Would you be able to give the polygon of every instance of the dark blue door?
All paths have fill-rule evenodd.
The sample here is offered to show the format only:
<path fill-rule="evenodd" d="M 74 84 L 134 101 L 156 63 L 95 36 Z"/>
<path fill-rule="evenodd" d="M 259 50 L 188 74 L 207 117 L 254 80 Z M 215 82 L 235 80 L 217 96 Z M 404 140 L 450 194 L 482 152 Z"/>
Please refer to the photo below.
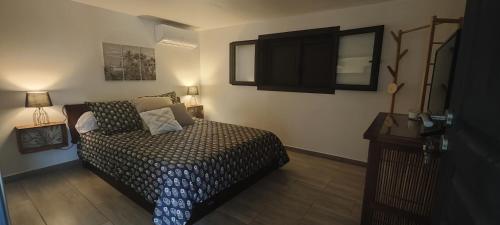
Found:
<path fill-rule="evenodd" d="M 0 172 L 0 225 L 9 225 L 8 211 L 7 208 L 4 190 L 4 187 L 2 177 Z"/>

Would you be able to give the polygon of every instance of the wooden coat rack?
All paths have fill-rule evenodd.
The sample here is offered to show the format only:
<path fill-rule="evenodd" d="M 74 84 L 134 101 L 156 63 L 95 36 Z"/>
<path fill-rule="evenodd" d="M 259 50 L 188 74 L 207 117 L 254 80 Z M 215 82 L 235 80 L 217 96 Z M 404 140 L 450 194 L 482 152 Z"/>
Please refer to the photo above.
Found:
<path fill-rule="evenodd" d="M 391 35 L 397 44 L 395 64 L 394 68 L 390 66 L 386 66 L 393 78 L 393 82 L 388 86 L 388 91 L 391 95 L 391 99 L 390 114 L 394 113 L 394 109 L 395 105 L 396 95 L 403 87 L 406 83 L 398 83 L 398 79 L 399 73 L 400 63 L 404 56 L 408 53 L 408 49 L 402 50 L 402 43 L 403 35 L 413 32 L 428 28 L 431 25 L 424 25 L 426 26 L 417 27 L 412 29 L 404 30 L 399 30 L 397 34 L 391 30 Z"/>
<path fill-rule="evenodd" d="M 428 82 L 429 78 L 430 71 L 430 67 L 435 65 L 435 58 L 433 63 L 432 61 L 432 55 L 434 47 L 440 45 L 444 44 L 443 42 L 439 42 L 435 41 L 435 35 L 436 27 L 441 24 L 457 24 L 461 27 L 463 23 L 463 17 L 458 19 L 442 18 L 438 18 L 437 16 L 433 16 L 431 24 L 431 28 L 428 49 L 426 63 L 426 67 L 423 82 L 423 86 L 421 94 L 420 105 L 420 112 L 424 112 L 425 101 L 427 94 L 427 87 L 433 84 Z"/>
<path fill-rule="evenodd" d="M 430 41 L 429 41 L 425 72 L 420 104 L 420 111 L 423 112 L 425 103 L 425 98 L 427 94 L 427 86 L 432 85 L 428 82 L 430 71 L 430 66 L 434 66 L 434 62 L 432 62 L 432 54 L 434 46 L 439 45 L 444 43 L 442 42 L 435 42 L 435 36 L 436 26 L 442 24 L 448 23 L 449 24 L 458 24 L 461 26 L 463 23 L 463 18 L 456 19 L 444 18 L 438 18 L 437 16 L 433 16 L 431 25 L 426 25 L 406 30 L 399 30 L 397 34 L 391 30 L 391 34 L 397 45 L 396 54 L 395 67 L 387 66 L 388 69 L 393 78 L 393 82 L 388 86 L 388 91 L 391 95 L 391 99 L 390 114 L 394 113 L 396 95 L 406 83 L 398 83 L 398 79 L 399 73 L 400 63 L 403 57 L 408 53 L 408 49 L 402 50 L 401 47 L 402 43 L 403 35 L 424 29 L 431 28 L 430 35 Z"/>

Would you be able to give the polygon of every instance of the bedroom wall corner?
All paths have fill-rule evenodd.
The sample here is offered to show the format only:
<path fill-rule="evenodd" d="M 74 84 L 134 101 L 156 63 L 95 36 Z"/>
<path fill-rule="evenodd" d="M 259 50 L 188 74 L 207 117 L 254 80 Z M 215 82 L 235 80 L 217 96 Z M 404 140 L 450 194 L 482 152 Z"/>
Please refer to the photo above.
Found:
<path fill-rule="evenodd" d="M 18 151 L 13 126 L 32 123 L 33 110 L 24 108 L 25 91 L 45 90 L 49 91 L 55 106 L 46 108 L 52 121 L 61 121 L 65 118 L 61 112 L 61 105 L 82 103 L 86 101 L 99 101 L 128 99 L 139 96 L 164 93 L 173 90 L 180 96 L 186 95 L 185 87 L 199 84 L 199 71 L 200 63 L 199 48 L 193 50 L 156 44 L 154 37 L 154 23 L 129 15 L 82 4 L 68 0 L 39 1 L 35 0 L 18 0 L 14 1 L 0 1 L 0 100 L 0 167 L 3 175 L 7 176 L 71 161 L 77 158 L 75 146 L 68 150 L 52 150 L 22 155 Z M 102 42 L 108 42 L 120 44 L 155 48 L 157 73 L 157 81 L 104 81 Z"/>
<path fill-rule="evenodd" d="M 326 11 L 241 25 L 202 31 L 200 35 L 201 81 L 203 92 L 202 96 L 206 117 L 212 120 L 243 125 L 269 130 L 278 135 L 285 145 L 365 162 L 367 158 L 368 141 L 362 139 L 363 133 L 378 113 L 388 111 L 390 104 L 390 97 L 385 91 L 391 76 L 384 67 L 394 62 L 395 45 L 390 36 L 390 31 L 418 27 L 429 23 L 433 15 L 444 17 L 463 17 L 466 0 L 394 0 L 380 3 L 342 9 Z M 378 92 L 347 91 L 337 90 L 335 95 L 266 91 L 257 91 L 255 86 L 234 86 L 229 84 L 229 42 L 255 39 L 261 34 L 273 33 L 341 25 L 342 30 L 370 26 L 385 25 L 385 30 Z M 411 49 L 402 65 L 402 70 L 400 80 L 406 84 L 404 89 L 397 97 L 397 112 L 404 113 L 418 106 L 428 38 L 428 32 L 419 32 L 405 39 L 404 47 Z M 449 30 L 437 35 L 444 37 L 450 34 Z"/>

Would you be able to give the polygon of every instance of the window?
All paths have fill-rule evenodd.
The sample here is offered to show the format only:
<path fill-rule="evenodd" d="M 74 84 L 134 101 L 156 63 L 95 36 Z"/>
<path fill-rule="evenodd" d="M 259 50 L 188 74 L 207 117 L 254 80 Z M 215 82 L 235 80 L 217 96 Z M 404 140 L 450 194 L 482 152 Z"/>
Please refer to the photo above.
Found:
<path fill-rule="evenodd" d="M 256 75 L 256 81 L 258 90 L 289 91 L 300 92 L 325 93 L 334 93 L 337 58 L 337 33 L 340 27 L 330 27 L 317 29 L 264 35 L 260 35 L 257 42 Z"/>
<path fill-rule="evenodd" d="M 260 35 L 258 40 L 239 41 L 230 43 L 230 83 L 234 85 L 246 85 L 257 86 L 258 90 L 285 91 L 335 94 L 335 90 L 350 90 L 373 91 L 377 90 L 384 30 L 384 26 L 375 26 L 363 28 L 340 31 L 338 27 L 332 27 L 280 33 Z"/>
<path fill-rule="evenodd" d="M 341 90 L 352 90 L 377 91 L 382 44 L 383 40 L 384 26 L 371 27 L 341 31 L 339 33 L 338 60 L 336 82 L 336 89 Z"/>
<path fill-rule="evenodd" d="M 239 41 L 230 43 L 230 84 L 235 85 L 240 85 L 255 86 L 255 48 L 256 40 L 248 40 L 246 41 Z"/>

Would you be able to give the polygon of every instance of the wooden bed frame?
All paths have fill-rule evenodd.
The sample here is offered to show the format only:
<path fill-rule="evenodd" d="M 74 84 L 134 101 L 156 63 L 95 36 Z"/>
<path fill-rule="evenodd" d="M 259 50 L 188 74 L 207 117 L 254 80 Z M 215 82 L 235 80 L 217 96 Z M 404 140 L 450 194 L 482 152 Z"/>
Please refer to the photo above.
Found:
<path fill-rule="evenodd" d="M 193 205 L 193 209 L 191 218 L 187 223 L 187 225 L 191 225 L 202 218 L 206 215 L 211 212 L 224 203 L 228 201 L 241 192 L 259 180 L 278 168 L 277 163 L 272 163 L 251 176 L 233 185 L 224 191 L 201 203 Z M 148 211 L 149 212 L 154 213 L 155 204 L 150 202 L 145 199 L 132 188 L 124 184 L 118 180 L 102 171 L 84 160 L 79 156 L 83 166 L 91 171 L 136 203 Z M 70 133 L 72 138 L 71 142 L 78 145 L 79 139 L 79 135 L 75 128 L 76 123 L 82 114 L 91 110 L 84 104 L 77 104 L 75 105 L 65 105 L 64 110 L 67 117 Z"/>

